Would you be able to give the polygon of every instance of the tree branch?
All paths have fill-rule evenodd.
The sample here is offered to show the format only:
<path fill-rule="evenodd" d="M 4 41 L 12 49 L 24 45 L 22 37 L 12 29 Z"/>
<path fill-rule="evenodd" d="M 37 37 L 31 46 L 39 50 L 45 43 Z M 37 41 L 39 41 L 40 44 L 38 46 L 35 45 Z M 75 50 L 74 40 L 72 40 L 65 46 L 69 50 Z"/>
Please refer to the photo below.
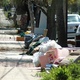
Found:
<path fill-rule="evenodd" d="M 46 16 L 47 16 L 47 7 L 46 10 L 42 7 L 40 5 L 34 4 L 41 9 Z"/>

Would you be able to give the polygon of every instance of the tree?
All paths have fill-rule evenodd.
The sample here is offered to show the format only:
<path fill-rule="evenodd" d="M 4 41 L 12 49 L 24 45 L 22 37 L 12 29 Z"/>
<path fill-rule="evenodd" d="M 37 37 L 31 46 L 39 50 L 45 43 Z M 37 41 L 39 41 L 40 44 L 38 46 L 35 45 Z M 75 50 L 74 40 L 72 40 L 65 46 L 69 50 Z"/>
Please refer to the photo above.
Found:
<path fill-rule="evenodd" d="M 49 4 L 47 5 L 47 28 L 48 28 L 48 33 L 47 35 L 50 39 L 54 39 L 54 40 L 56 39 L 56 24 L 55 24 L 55 13 L 57 15 L 58 41 L 61 46 L 67 46 L 67 29 L 66 28 L 67 28 L 67 5 L 66 5 L 67 0 L 52 0 L 51 2 L 49 2 Z M 62 4 L 64 3 L 65 5 Z M 51 4 L 50 4 L 51 3 Z M 57 10 L 57 11 L 56 10 Z M 57 13 L 56 13 L 57 12 Z"/>
<path fill-rule="evenodd" d="M 80 10 L 79 6 L 80 8 L 80 0 L 68 0 L 68 12 L 71 13 L 76 12 L 74 13 L 79 13 L 80 12 L 79 8 Z"/>
<path fill-rule="evenodd" d="M 32 29 L 32 33 L 34 33 L 34 14 L 33 11 L 34 13 L 33 9 L 33 5 L 31 1 L 32 0 L 28 0 L 28 6 L 30 14 L 31 24 Z"/>
<path fill-rule="evenodd" d="M 48 14 L 46 14 L 47 16 L 47 22 L 48 34 L 47 35 L 50 39 L 54 39 L 55 41 L 56 37 L 56 30 L 55 17 L 56 11 L 57 13 L 57 17 L 58 31 L 58 40 L 60 45 L 63 46 L 67 46 L 67 40 L 66 33 L 67 35 L 66 30 L 66 25 L 64 24 L 67 24 L 66 21 L 65 19 L 64 21 L 64 16 L 66 20 L 66 14 L 65 16 L 64 14 L 65 10 L 64 12 L 65 8 L 63 11 L 63 1 L 65 4 L 64 0 L 34 0 L 35 4 L 42 10 L 46 13 Z M 21 4 L 26 4 L 24 3 L 29 4 L 28 7 L 29 5 L 29 9 L 30 15 L 34 16 L 32 14 L 32 12 L 30 12 L 30 9 L 32 11 L 30 7 L 30 4 L 32 5 L 31 2 L 33 1 L 29 0 L 19 0 L 23 3 Z M 34 24 L 33 21 L 35 20 L 32 20 L 32 27 L 34 27 L 33 24 Z M 47 9 L 47 13 L 45 10 L 43 7 L 44 7 Z M 21 5 L 20 2 L 19 5 Z M 66 9 L 65 5 L 64 6 Z M 27 2 L 28 1 L 30 2 Z"/>
<path fill-rule="evenodd" d="M 65 0 L 57 0 L 57 20 L 58 32 L 58 43 L 62 46 L 64 47 L 67 46 L 67 39 L 66 35 L 67 33 L 65 24 L 64 19 L 64 15 L 63 2 Z"/>
<path fill-rule="evenodd" d="M 47 26 L 48 32 L 47 36 L 51 39 L 57 40 L 56 39 L 56 31 L 55 18 L 55 14 L 56 10 L 54 9 L 56 9 L 55 4 L 56 6 L 56 0 L 52 0 L 51 6 L 48 6 L 47 13 Z"/>

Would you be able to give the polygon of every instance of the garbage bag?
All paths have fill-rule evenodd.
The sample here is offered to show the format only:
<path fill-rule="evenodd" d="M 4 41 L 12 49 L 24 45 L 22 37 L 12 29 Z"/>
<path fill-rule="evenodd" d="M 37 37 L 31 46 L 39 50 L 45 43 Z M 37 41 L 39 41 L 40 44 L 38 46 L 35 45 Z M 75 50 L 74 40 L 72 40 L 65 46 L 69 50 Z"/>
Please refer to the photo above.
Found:
<path fill-rule="evenodd" d="M 25 41 L 24 39 L 25 43 L 25 48 L 28 49 L 30 44 L 33 40 L 34 39 L 30 36 L 25 36 Z"/>
<path fill-rule="evenodd" d="M 36 67 L 39 66 L 40 63 L 39 58 L 41 55 L 45 55 L 41 52 L 35 52 L 37 53 L 33 54 L 33 62 Z"/>
<path fill-rule="evenodd" d="M 29 45 L 27 44 L 25 45 L 28 45 L 29 49 L 30 50 L 26 52 L 26 54 L 33 55 L 32 51 L 35 49 L 33 48 L 35 48 L 40 45 L 40 44 L 45 42 L 45 43 L 50 39 L 48 37 L 44 37 L 42 38 L 33 45 L 29 47 Z"/>

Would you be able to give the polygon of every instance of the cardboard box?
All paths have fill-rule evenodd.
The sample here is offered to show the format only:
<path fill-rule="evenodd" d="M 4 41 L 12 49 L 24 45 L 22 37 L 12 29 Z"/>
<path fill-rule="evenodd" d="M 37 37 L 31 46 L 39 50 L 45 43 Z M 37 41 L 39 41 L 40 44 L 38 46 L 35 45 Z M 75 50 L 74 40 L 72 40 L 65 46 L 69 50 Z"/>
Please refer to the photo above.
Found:
<path fill-rule="evenodd" d="M 16 37 L 16 41 L 24 41 L 24 37 Z"/>

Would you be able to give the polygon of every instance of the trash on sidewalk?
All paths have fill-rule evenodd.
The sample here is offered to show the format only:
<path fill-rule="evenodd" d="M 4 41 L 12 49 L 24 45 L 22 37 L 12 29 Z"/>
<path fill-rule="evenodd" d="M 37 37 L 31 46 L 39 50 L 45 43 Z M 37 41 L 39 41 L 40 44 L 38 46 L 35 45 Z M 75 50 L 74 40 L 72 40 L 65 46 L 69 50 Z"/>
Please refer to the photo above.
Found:
<path fill-rule="evenodd" d="M 60 62 L 61 62 L 66 58 L 71 55 L 71 52 L 75 50 L 74 49 L 70 49 L 66 48 L 63 47 L 63 48 L 59 45 L 53 40 L 50 40 L 51 43 L 49 45 L 49 41 L 46 43 L 42 44 L 37 47 L 39 47 L 39 51 L 35 52 L 33 55 L 33 63 L 34 63 L 36 67 L 41 66 L 42 68 L 46 68 L 47 63 L 48 64 L 53 65 L 51 64 L 61 65 Z M 77 50 L 77 49 L 76 48 L 76 50 Z M 78 60 L 79 60 L 79 59 L 78 58 Z M 66 63 L 66 62 L 65 61 L 65 63 Z M 63 64 L 63 63 L 62 62 L 62 64 Z"/>
<path fill-rule="evenodd" d="M 59 48 L 63 48 L 53 40 L 48 40 L 48 41 L 43 43 L 38 46 L 39 51 L 34 53 L 33 56 L 33 64 L 34 62 L 35 66 L 39 66 L 40 62 L 39 58 L 41 57 L 39 56 L 44 56 L 43 60 L 44 59 L 46 60 L 42 61 L 40 61 L 45 63 L 49 61 L 47 61 L 48 56 L 45 55 L 48 50 L 55 48 L 55 49 Z M 46 57 L 47 57 L 47 58 L 46 59 Z M 41 60 L 42 60 L 42 59 L 41 58 Z"/>
<path fill-rule="evenodd" d="M 58 48 L 55 48 L 48 50 L 45 55 L 39 57 L 39 62 L 40 60 L 41 67 L 45 68 L 46 66 L 46 64 L 59 64 L 60 61 L 69 55 L 69 50 L 65 48 L 60 48 L 62 49 Z"/>
<path fill-rule="evenodd" d="M 16 37 L 16 41 L 24 41 L 24 37 L 18 37 L 20 36 Z"/>

